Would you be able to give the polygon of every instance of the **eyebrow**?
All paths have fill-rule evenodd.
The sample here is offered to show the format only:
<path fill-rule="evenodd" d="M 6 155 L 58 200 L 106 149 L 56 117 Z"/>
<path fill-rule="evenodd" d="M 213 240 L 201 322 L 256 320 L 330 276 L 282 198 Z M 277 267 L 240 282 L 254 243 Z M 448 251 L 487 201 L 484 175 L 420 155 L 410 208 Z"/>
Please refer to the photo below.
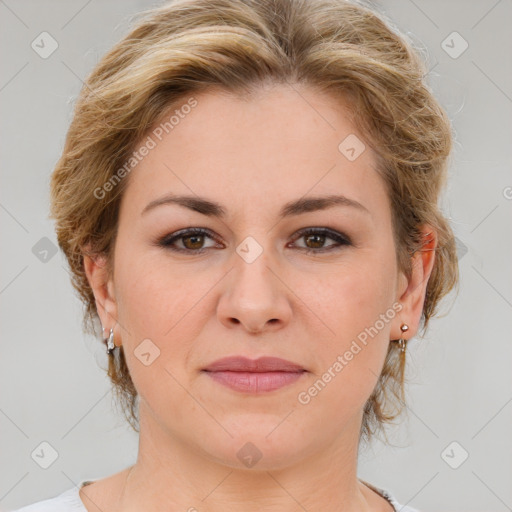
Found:
<path fill-rule="evenodd" d="M 282 208 L 279 214 L 279 218 L 283 218 L 326 209 L 338 206 L 352 207 L 362 212 L 370 213 L 366 207 L 360 203 L 343 195 L 326 195 L 328 196 L 307 197 L 288 202 Z M 163 205 L 175 204 L 189 209 L 204 215 L 213 217 L 222 218 L 226 218 L 227 210 L 221 205 L 213 201 L 197 196 L 167 194 L 167 195 L 152 201 L 143 209 L 141 216 L 157 207 Z"/>

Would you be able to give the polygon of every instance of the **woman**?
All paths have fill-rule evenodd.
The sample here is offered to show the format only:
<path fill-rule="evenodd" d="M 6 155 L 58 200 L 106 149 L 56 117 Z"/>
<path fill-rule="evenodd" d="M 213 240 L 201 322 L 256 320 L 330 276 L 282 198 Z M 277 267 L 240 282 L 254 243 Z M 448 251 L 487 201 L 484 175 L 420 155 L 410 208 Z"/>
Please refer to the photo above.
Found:
<path fill-rule="evenodd" d="M 131 424 L 140 435 L 137 463 L 107 478 L 81 482 L 79 487 L 20 510 L 138 511 L 143 510 L 342 511 L 415 511 L 400 504 L 391 493 L 357 478 L 357 451 L 402 411 L 407 341 L 426 328 L 441 299 L 456 286 L 458 277 L 454 236 L 437 203 L 445 181 L 452 142 L 450 121 L 424 82 L 425 65 L 408 42 L 370 9 L 340 0 L 176 0 L 152 11 L 96 66 L 80 94 L 63 153 L 51 180 L 51 206 L 59 243 L 69 262 L 74 286 L 86 305 L 85 327 L 106 341 L 111 382 Z"/>

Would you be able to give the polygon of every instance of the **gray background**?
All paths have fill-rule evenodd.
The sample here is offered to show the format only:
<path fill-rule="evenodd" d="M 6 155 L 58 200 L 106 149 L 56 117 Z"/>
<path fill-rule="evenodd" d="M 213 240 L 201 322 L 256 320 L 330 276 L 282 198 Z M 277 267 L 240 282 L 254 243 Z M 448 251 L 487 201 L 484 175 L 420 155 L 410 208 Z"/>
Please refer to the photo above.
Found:
<path fill-rule="evenodd" d="M 409 402 L 407 418 L 390 433 L 391 447 L 377 442 L 360 456 L 359 476 L 394 493 L 400 501 L 425 511 L 512 511 L 512 443 L 511 310 L 512 306 L 510 225 L 512 198 L 512 57 L 512 1 L 383 0 L 374 4 L 424 49 L 430 66 L 429 83 L 454 122 L 456 140 L 448 187 L 442 203 L 458 238 L 461 282 L 459 297 L 445 301 L 446 316 L 434 320 L 426 337 L 409 343 Z M 106 359 L 103 345 L 81 332 L 81 305 L 72 290 L 62 254 L 50 252 L 56 243 L 52 222 L 47 218 L 49 176 L 62 148 L 73 102 L 86 75 L 105 51 L 125 33 L 131 15 L 158 3 L 142 0 L 0 1 L 0 49 L 2 57 L 0 81 L 1 159 L 0 220 L 2 236 L 0 291 L 1 339 L 0 376 L 0 510 L 8 510 L 55 495 L 84 479 L 105 477 L 135 462 L 138 439 L 116 412 L 105 373 Z M 59 45 L 53 54 L 44 60 L 30 46 L 43 30 L 49 32 Z M 45 441 L 57 451 L 59 457 L 47 470 L 40 467 L 30 455 Z M 455 59 L 444 50 L 441 43 L 455 30 L 469 43 L 468 49 Z M 453 52 L 460 49 L 461 39 L 450 43 Z M 460 465 L 466 451 L 470 456 Z"/>

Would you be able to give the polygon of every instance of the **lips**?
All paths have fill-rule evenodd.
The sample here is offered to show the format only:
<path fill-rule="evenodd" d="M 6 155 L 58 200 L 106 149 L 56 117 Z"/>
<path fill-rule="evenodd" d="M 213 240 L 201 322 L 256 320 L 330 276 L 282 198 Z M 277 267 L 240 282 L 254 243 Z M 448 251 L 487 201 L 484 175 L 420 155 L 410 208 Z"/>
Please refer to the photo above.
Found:
<path fill-rule="evenodd" d="M 261 357 L 255 360 L 239 356 L 233 356 L 220 359 L 207 366 L 204 371 L 216 372 L 221 371 L 244 372 L 264 373 L 265 372 L 302 372 L 306 370 L 298 365 L 289 361 L 280 358 L 272 357 Z"/>
<path fill-rule="evenodd" d="M 270 357 L 264 357 L 254 360 L 243 357 L 229 357 L 218 360 L 204 368 L 203 372 L 216 382 L 237 392 L 255 394 L 277 390 L 294 382 L 301 378 L 307 371 L 299 365 L 280 358 Z"/>

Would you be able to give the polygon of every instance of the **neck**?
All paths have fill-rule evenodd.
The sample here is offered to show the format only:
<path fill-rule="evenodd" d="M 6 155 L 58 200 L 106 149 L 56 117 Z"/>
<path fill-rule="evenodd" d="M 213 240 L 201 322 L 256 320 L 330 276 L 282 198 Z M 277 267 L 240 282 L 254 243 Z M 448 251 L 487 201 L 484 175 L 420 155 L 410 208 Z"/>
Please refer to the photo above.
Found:
<path fill-rule="evenodd" d="M 125 511 L 138 510 L 222 512 L 233 510 L 248 512 L 295 512 L 299 510 L 330 512 L 360 512 L 372 510 L 391 510 L 388 505 L 381 509 L 374 508 L 377 502 L 382 507 L 384 500 L 371 491 L 357 479 L 357 454 L 358 432 L 348 428 L 339 434 L 337 443 L 328 445 L 323 451 L 294 457 L 294 464 L 277 464 L 271 468 L 256 464 L 250 468 L 244 468 L 218 460 L 201 449 L 171 435 L 141 409 L 138 461 L 128 471 L 123 490 L 119 499 L 119 510 Z M 354 425 L 358 427 L 359 423 L 355 420 Z"/>

